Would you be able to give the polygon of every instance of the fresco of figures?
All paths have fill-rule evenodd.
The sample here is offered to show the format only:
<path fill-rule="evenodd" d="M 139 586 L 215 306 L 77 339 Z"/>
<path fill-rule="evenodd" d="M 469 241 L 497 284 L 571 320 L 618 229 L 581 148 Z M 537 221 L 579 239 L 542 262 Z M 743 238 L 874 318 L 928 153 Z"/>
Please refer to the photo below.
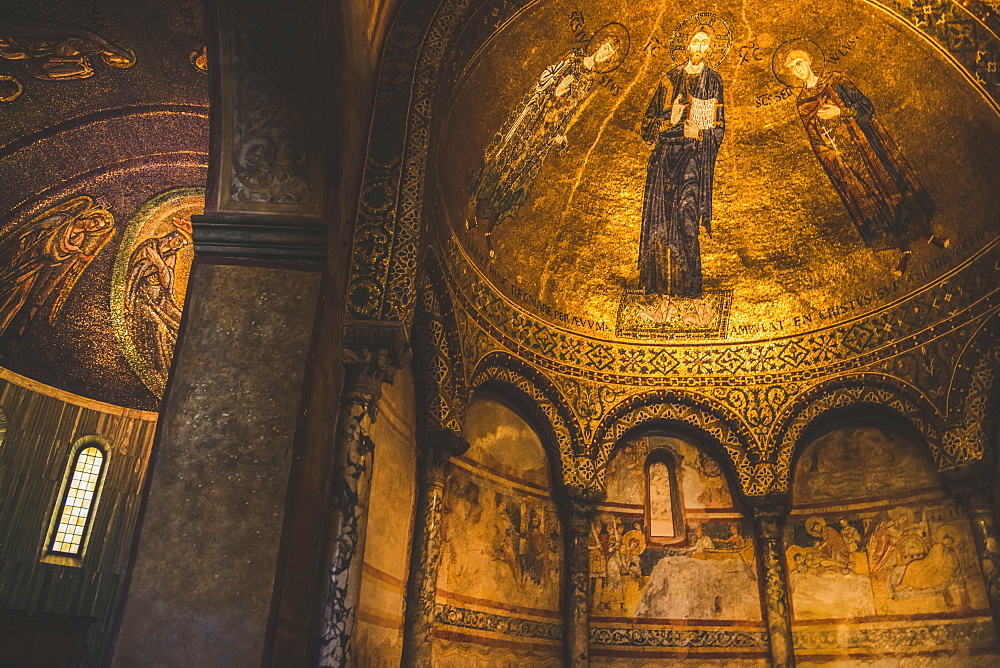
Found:
<path fill-rule="evenodd" d="M 539 439 L 527 423 L 507 406 L 491 399 L 476 398 L 469 408 L 464 431 L 471 448 L 464 456 L 452 460 L 442 510 L 443 548 L 438 582 L 439 632 L 443 637 L 435 656 L 440 665 L 475 666 L 519 665 L 560 665 L 560 602 L 563 544 L 561 527 L 551 493 L 548 465 Z M 504 638 L 503 648 L 493 641 L 498 634 Z"/>
<path fill-rule="evenodd" d="M 814 441 L 804 450 L 795 472 L 792 513 L 786 528 L 786 554 L 793 619 L 797 622 L 811 620 L 807 628 L 798 623 L 796 633 L 803 656 L 837 646 L 874 657 L 886 651 L 911 652 L 915 656 L 950 646 L 974 652 L 990 645 L 994 636 L 987 597 L 968 521 L 937 480 L 933 465 L 919 447 L 888 427 L 860 426 L 838 429 Z M 899 647 L 888 647 L 888 626 L 907 632 Z M 821 635 L 829 627 L 842 629 L 841 637 Z"/>
<path fill-rule="evenodd" d="M 653 660 L 650 651 L 675 653 L 678 660 L 685 656 L 694 661 L 724 658 L 731 665 L 766 663 L 758 569 L 750 523 L 734 505 L 729 481 L 714 457 L 684 438 L 650 434 L 619 445 L 607 468 L 607 495 L 592 523 L 589 546 L 592 606 L 591 647 L 598 665 Z"/>

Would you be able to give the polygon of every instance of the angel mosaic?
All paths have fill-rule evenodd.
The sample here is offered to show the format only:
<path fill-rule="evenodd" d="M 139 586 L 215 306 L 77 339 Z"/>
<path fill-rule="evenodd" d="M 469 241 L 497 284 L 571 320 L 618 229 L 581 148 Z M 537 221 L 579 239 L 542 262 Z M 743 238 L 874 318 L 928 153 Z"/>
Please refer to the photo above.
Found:
<path fill-rule="evenodd" d="M 823 52 L 817 44 L 807 39 L 795 39 L 784 43 L 774 53 L 772 66 L 775 76 L 785 85 L 799 89 L 796 106 L 811 147 L 840 197 L 864 243 L 874 250 L 899 250 L 901 255 L 895 271 L 899 275 L 905 271 L 911 254 L 910 244 L 921 238 L 942 248 L 949 246 L 949 240 L 933 234 L 929 225 L 937 210 L 929 195 L 881 122 L 870 99 L 843 73 L 825 71 Z"/>
<path fill-rule="evenodd" d="M 468 230 L 482 225 L 490 257 L 496 257 L 491 235 L 496 225 L 515 215 L 528 198 L 540 168 L 552 148 L 566 150 L 568 144 L 567 131 L 586 107 L 598 76 L 615 70 L 627 56 L 630 42 L 628 30 L 619 23 L 610 23 L 597 30 L 582 51 L 570 52 L 542 72 L 534 86 L 524 97 L 485 152 L 481 167 L 472 180 L 470 204 L 471 213 L 466 222 Z"/>
<path fill-rule="evenodd" d="M 159 380 L 161 388 L 165 384 L 180 325 L 182 306 L 175 298 L 175 282 L 178 251 L 192 243 L 190 238 L 183 230 L 173 230 L 161 236 L 147 239 L 136 246 L 131 255 L 128 266 L 125 291 L 125 321 L 134 341 L 143 348 L 144 358 L 152 362 L 152 371 Z"/>
<path fill-rule="evenodd" d="M 54 324 L 80 277 L 115 233 L 114 218 L 101 199 L 97 202 L 89 196 L 80 196 L 61 203 L 45 211 L 24 225 L 23 230 L 0 241 L 0 331 L 6 331 L 18 319 L 17 335 L 21 335 L 29 322 L 39 315 L 47 317 L 49 323 Z"/>
<path fill-rule="evenodd" d="M 64 80 L 88 78 L 95 74 L 91 58 L 98 57 L 109 66 L 117 68 L 129 68 L 137 61 L 134 52 L 127 48 L 113 43 L 94 33 L 74 27 L 45 22 L 7 19 L 0 21 L 0 59 L 22 61 L 30 76 L 43 80 Z"/>

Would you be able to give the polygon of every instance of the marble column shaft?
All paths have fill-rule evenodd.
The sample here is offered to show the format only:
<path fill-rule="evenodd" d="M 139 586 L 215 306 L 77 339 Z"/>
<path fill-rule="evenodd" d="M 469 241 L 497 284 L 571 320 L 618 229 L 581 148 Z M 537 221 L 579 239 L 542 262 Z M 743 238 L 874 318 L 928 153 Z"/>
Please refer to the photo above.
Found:
<path fill-rule="evenodd" d="M 417 501 L 410 574 L 407 586 L 407 600 L 405 612 L 403 647 L 401 665 L 405 667 L 429 667 L 433 665 L 433 631 L 435 619 L 435 605 L 442 540 L 441 528 L 443 499 L 449 458 L 463 454 L 470 447 L 462 437 L 449 429 L 439 429 L 419 432 L 417 436 L 418 478 Z"/>
<path fill-rule="evenodd" d="M 1000 632 L 1000 559 L 992 494 L 992 486 L 990 480 L 980 472 L 949 483 L 950 491 L 966 513 L 969 520 L 994 621 Z"/>
<path fill-rule="evenodd" d="M 564 634 L 564 665 L 574 668 L 584 668 L 589 665 L 589 621 L 591 601 L 590 586 L 590 555 L 589 544 L 592 522 L 596 512 L 599 499 L 585 495 L 577 494 L 571 497 L 569 503 L 566 563 L 567 567 L 567 587 Z"/>
<path fill-rule="evenodd" d="M 361 580 L 374 450 L 370 429 L 375 420 L 382 382 L 391 382 L 394 369 L 385 350 L 345 349 L 344 358 L 346 374 L 337 426 L 333 469 L 329 487 L 324 536 L 320 600 L 321 604 L 318 660 L 319 666 L 340 668 L 349 664 L 351 639 L 354 633 Z"/>
<path fill-rule="evenodd" d="M 759 506 L 754 508 L 754 524 L 765 573 L 765 610 L 771 659 L 771 665 L 775 668 L 789 668 L 795 665 L 786 570 L 782 556 L 782 535 L 786 512 L 783 506 Z"/>

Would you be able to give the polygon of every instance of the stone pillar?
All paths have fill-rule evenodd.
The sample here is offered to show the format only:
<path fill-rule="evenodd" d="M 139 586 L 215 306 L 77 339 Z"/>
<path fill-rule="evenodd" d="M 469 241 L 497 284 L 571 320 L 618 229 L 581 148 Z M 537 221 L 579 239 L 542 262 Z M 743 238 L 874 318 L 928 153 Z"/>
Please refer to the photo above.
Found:
<path fill-rule="evenodd" d="M 985 468 L 981 466 L 974 468 L 963 468 L 944 472 L 945 482 L 950 492 L 965 512 L 969 520 L 994 620 L 1000 632 L 1000 559 L 993 506 L 992 481 Z"/>
<path fill-rule="evenodd" d="M 574 490 L 570 493 L 566 539 L 566 552 L 565 556 L 566 572 L 565 580 L 567 589 L 565 596 L 564 625 L 564 664 L 573 668 L 584 668 L 589 665 L 589 618 L 591 602 L 589 541 L 593 519 L 596 513 L 597 505 L 604 495 L 590 490 Z"/>
<path fill-rule="evenodd" d="M 375 419 L 382 383 L 391 382 L 395 367 L 388 350 L 382 349 L 344 348 L 345 379 L 335 439 L 334 463 L 328 493 L 321 569 L 320 604 L 319 666 L 342 667 L 348 665 L 351 639 L 355 628 L 357 607 L 359 599 L 374 449 L 374 444 L 369 434 Z"/>
<path fill-rule="evenodd" d="M 442 542 L 441 530 L 442 506 L 449 458 L 463 454 L 470 447 L 466 440 L 452 430 L 444 428 L 417 432 L 418 492 L 407 592 L 401 665 L 405 667 L 432 667 L 432 635 L 435 618 L 435 603 Z"/>
<path fill-rule="evenodd" d="M 783 533 L 786 514 L 784 503 L 758 504 L 753 509 L 754 524 L 759 553 L 762 559 L 764 570 L 764 581 L 765 609 L 771 659 L 771 665 L 775 668 L 789 668 L 795 666 L 786 570 L 782 553 Z"/>

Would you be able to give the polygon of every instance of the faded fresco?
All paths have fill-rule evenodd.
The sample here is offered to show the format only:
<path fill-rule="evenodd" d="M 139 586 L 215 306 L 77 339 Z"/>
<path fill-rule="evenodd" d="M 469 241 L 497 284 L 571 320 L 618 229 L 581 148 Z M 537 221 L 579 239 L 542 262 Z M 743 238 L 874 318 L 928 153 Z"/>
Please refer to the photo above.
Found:
<path fill-rule="evenodd" d="M 158 6 L 109 0 L 96 3 L 53 2 L 42 5 L 25 0 L 6 1 L 0 25 L 0 178 L 4 185 L 0 197 L 0 366 L 36 381 L 92 399 L 141 410 L 157 410 L 176 338 L 188 270 L 192 257 L 190 215 L 203 212 L 203 191 L 207 176 L 208 86 L 200 3 L 184 0 Z"/>
<path fill-rule="evenodd" d="M 689 660 L 699 665 L 767 665 L 758 573 L 751 525 L 734 506 L 729 483 L 715 458 L 683 438 L 650 435 L 630 441 L 619 447 L 607 468 L 607 496 L 593 522 L 590 545 L 591 585 L 591 661 L 596 665 L 637 665 L 657 659 Z M 671 501 L 681 521 L 672 524 L 682 530 L 672 538 L 673 529 L 653 531 L 647 499 L 660 505 Z M 677 490 L 671 494 L 664 485 L 664 477 L 654 473 L 662 460 L 672 462 Z"/>
<path fill-rule="evenodd" d="M 939 486 L 933 466 L 919 447 L 889 429 L 863 426 L 835 430 L 811 443 L 802 454 L 795 472 L 792 512 L 786 530 L 786 558 L 797 656 L 805 660 L 843 652 L 872 661 L 887 656 L 925 657 L 946 649 L 951 657 L 976 656 L 992 647 L 994 634 L 987 596 L 967 518 Z M 980 661 L 997 661 L 997 657 L 979 656 Z"/>
<path fill-rule="evenodd" d="M 756 340 L 814 330 L 889 303 L 953 269 L 992 241 L 999 189 L 993 158 L 1000 149 L 1000 106 L 988 95 L 988 78 L 973 77 L 943 53 L 933 36 L 863 0 L 837 0 L 803 11 L 775 2 L 680 6 L 664 2 L 607 4 L 555 0 L 531 5 L 516 13 L 460 70 L 436 156 L 436 196 L 456 238 L 473 264 L 514 303 L 555 325 L 588 334 L 638 340 Z M 970 21 L 948 23 L 975 49 Z"/>
<path fill-rule="evenodd" d="M 505 405 L 488 398 L 476 398 L 470 406 L 463 429 L 471 449 L 463 456 L 454 460 L 446 483 L 442 525 L 443 548 L 438 583 L 438 625 L 434 633 L 439 642 L 434 658 L 444 666 L 560 665 L 561 637 L 560 595 L 563 547 L 562 530 L 551 495 L 547 460 L 539 440 L 529 425 Z"/>
<path fill-rule="evenodd" d="M 374 668 L 399 667 L 402 653 L 404 600 L 412 538 L 416 492 L 415 406 L 412 374 L 408 367 L 398 372 L 392 385 L 385 384 L 378 408 L 378 420 L 371 426 L 371 437 L 378 446 L 372 472 L 371 489 L 367 520 L 369 528 L 365 542 L 364 561 L 355 635 L 352 639 L 352 654 L 356 665 Z"/>

